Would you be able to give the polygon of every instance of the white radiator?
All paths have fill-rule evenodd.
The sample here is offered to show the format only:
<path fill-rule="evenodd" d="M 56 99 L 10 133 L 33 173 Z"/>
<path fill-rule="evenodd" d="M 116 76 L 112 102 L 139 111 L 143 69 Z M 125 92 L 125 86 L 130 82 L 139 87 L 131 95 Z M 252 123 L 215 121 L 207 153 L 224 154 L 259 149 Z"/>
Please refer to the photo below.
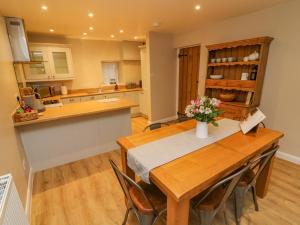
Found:
<path fill-rule="evenodd" d="M 25 212 L 20 199 L 11 175 L 9 174 L 0 177 L 0 225 L 29 225 L 28 220 L 25 214 Z"/>

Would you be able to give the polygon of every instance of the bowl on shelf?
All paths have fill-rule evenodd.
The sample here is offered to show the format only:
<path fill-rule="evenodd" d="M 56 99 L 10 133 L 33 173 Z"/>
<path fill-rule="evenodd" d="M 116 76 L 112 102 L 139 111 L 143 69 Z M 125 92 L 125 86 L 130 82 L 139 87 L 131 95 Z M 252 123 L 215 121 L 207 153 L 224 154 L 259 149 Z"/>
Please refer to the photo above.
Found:
<path fill-rule="evenodd" d="M 221 59 L 222 63 L 228 62 L 227 61 L 227 57 L 226 59 L 225 57 Z"/>
<path fill-rule="evenodd" d="M 228 62 L 235 62 L 237 60 L 236 57 L 229 57 L 227 58 Z"/>
<path fill-rule="evenodd" d="M 223 79 L 223 75 L 210 75 L 210 78 L 213 79 Z"/>
<path fill-rule="evenodd" d="M 215 63 L 216 61 L 215 57 L 214 59 L 213 57 L 210 61 L 211 63 Z"/>
<path fill-rule="evenodd" d="M 216 58 L 216 63 L 220 63 L 221 62 L 221 58 Z"/>
<path fill-rule="evenodd" d="M 219 99 L 224 102 L 229 102 L 233 101 L 236 97 L 237 96 L 233 93 L 220 93 L 219 95 Z"/>

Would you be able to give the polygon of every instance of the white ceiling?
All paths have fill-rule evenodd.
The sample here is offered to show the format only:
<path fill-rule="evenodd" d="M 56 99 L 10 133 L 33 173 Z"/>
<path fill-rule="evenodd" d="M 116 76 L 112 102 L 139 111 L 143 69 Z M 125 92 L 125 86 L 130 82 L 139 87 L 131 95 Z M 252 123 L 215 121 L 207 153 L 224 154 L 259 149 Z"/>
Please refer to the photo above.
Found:
<path fill-rule="evenodd" d="M 161 32 L 179 33 L 193 30 L 199 28 L 201 25 L 245 14 L 263 9 L 288 0 L 0 0 L 0 13 L 5 16 L 23 17 L 25 20 L 27 31 L 42 33 L 49 33 L 49 29 L 54 29 L 56 34 L 77 38 L 82 36 L 85 31 L 89 34 L 84 38 L 97 39 L 111 39 L 109 35 L 114 34 L 116 40 L 133 40 L 134 36 L 144 37 L 149 30 Z M 196 4 L 201 4 L 201 9 L 198 11 L 193 8 Z M 42 5 L 47 5 L 48 9 L 47 11 L 40 10 Z M 153 27 L 153 22 L 160 22 L 160 27 Z M 89 12 L 95 13 L 93 18 L 88 17 Z M 93 26 L 95 31 L 89 31 L 88 26 Z M 124 29 L 124 34 L 119 33 L 119 29 Z"/>

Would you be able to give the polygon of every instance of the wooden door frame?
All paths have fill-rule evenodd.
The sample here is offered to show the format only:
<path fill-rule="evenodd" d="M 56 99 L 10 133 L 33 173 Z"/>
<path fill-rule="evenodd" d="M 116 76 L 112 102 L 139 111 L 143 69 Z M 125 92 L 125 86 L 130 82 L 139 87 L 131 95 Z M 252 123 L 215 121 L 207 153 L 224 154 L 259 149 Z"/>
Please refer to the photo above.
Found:
<path fill-rule="evenodd" d="M 176 47 L 176 114 L 177 116 L 179 101 L 179 65 L 180 67 L 179 59 L 178 54 L 179 56 L 180 49 L 192 47 L 197 47 L 197 45 L 200 49 L 199 65 L 198 72 L 198 86 L 197 91 L 199 95 L 199 91 L 200 75 L 200 70 L 201 54 L 201 50 L 202 46 L 200 42 L 199 44 L 197 44 L 182 46 Z"/>

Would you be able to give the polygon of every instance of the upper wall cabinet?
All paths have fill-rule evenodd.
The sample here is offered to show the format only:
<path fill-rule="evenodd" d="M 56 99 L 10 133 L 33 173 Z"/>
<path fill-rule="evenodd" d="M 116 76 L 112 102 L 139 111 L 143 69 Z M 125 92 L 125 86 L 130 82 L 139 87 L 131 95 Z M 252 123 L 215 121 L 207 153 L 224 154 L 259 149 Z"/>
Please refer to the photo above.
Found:
<path fill-rule="evenodd" d="M 127 41 L 123 41 L 122 44 L 122 53 L 121 51 L 122 56 L 122 60 L 140 60 L 140 50 L 138 46 L 142 45 L 141 44 L 140 42 Z"/>
<path fill-rule="evenodd" d="M 30 47 L 30 51 L 32 63 L 24 65 L 24 73 L 26 81 L 34 82 L 35 81 L 45 81 L 66 80 L 71 80 L 75 78 L 73 68 L 71 49 L 66 47 L 49 46 L 43 45 L 32 44 Z M 37 61 L 36 63 L 33 61 Z"/>

